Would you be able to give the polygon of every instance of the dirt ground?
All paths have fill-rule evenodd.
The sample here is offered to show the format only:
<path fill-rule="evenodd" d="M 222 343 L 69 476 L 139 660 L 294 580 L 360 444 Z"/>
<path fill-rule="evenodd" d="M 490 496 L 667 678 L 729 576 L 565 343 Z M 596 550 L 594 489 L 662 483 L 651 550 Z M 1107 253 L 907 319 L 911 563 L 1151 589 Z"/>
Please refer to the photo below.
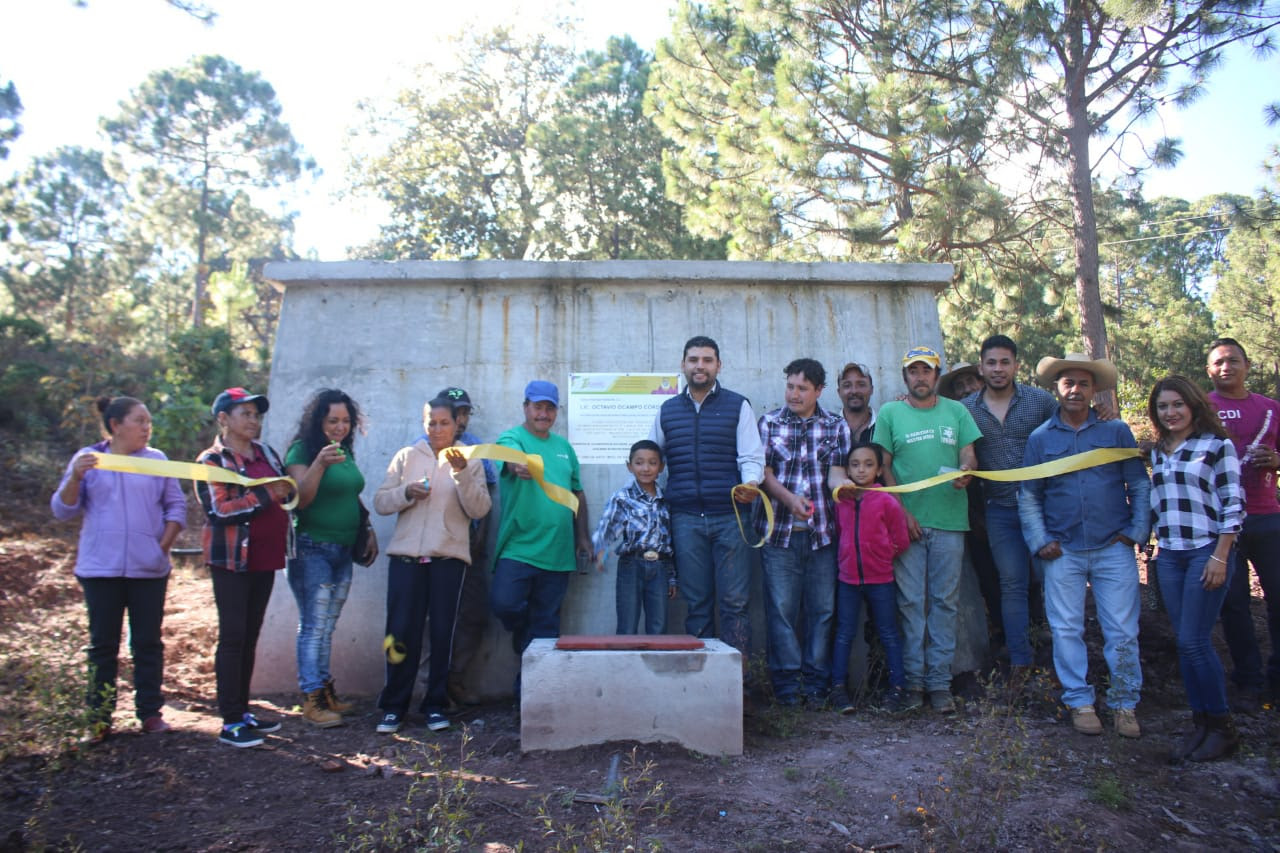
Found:
<path fill-rule="evenodd" d="M 960 713 L 948 718 L 924 711 L 899 720 L 868 709 L 844 718 L 829 711 L 779 709 L 760 698 L 745 719 L 745 755 L 733 758 L 700 755 L 672 745 L 612 744 L 560 752 L 521 753 L 517 718 L 510 704 L 466 708 L 448 733 L 430 733 L 418 721 L 395 736 L 375 735 L 376 709 L 363 699 L 344 727 L 318 731 L 302 722 L 294 695 L 259 697 L 263 712 L 283 717 L 284 727 L 264 748 L 236 750 L 217 745 L 212 654 L 217 635 L 207 576 L 190 566 L 174 571 L 165 622 L 168 735 L 142 735 L 133 717 L 128 665 L 123 666 L 115 735 L 97 747 L 76 746 L 86 633 L 81 593 L 72 576 L 75 526 L 13 523 L 14 503 L 3 501 L 0 550 L 0 850 L 507 850 L 832 851 L 885 850 L 1280 850 L 1280 713 L 1270 709 L 1237 718 L 1245 744 L 1235 759 L 1173 768 L 1164 757 L 1187 723 L 1174 647 L 1164 618 L 1148 595 L 1142 621 L 1142 653 L 1146 684 L 1139 715 L 1145 734 L 1138 741 L 1076 735 L 1060 715 L 1049 675 L 1042 675 L 1030 700 L 1013 708 L 969 679 Z M 609 784 L 614 757 L 620 757 L 616 785 Z M 1260 592 L 1254 604 L 1263 637 Z M 1106 672 L 1097 653 L 1090 672 Z"/>

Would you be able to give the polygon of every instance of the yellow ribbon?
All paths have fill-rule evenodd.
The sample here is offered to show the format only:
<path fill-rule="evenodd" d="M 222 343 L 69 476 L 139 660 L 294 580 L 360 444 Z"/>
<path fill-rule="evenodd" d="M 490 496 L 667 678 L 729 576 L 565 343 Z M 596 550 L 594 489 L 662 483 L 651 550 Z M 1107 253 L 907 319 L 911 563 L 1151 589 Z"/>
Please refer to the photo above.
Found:
<path fill-rule="evenodd" d="M 442 450 L 438 455 L 438 465 L 449 465 L 443 455 L 450 450 L 458 450 L 465 458 L 488 459 L 527 466 L 533 480 L 539 485 L 550 500 L 567 508 L 576 516 L 578 511 L 579 500 L 571 490 L 545 480 L 543 458 L 536 454 L 528 454 L 511 447 L 494 444 L 481 444 L 466 446 L 456 446 Z"/>
<path fill-rule="evenodd" d="M 287 511 L 293 509 L 298 501 L 298 487 L 296 481 L 286 475 L 251 479 L 231 470 L 207 464 L 137 457 L 115 454 L 94 452 L 98 469 L 160 477 L 167 477 L 197 481 L 225 483 L 250 487 L 277 482 L 287 482 L 293 490 L 293 496 L 281 507 Z"/>
<path fill-rule="evenodd" d="M 744 541 L 748 543 L 752 549 L 762 547 L 771 535 L 774 527 L 774 516 L 771 501 L 758 486 L 748 483 L 743 483 L 731 489 L 731 499 L 740 533 Z M 751 544 L 745 531 L 741 516 L 738 502 L 733 497 L 733 493 L 739 488 L 745 488 L 755 493 L 762 499 L 766 520 L 766 530 L 759 542 Z"/>
<path fill-rule="evenodd" d="M 833 497 L 839 501 L 841 490 L 860 488 L 891 493 L 904 493 L 918 491 L 967 476 L 1002 482 L 1013 482 L 1050 477 L 1124 460 L 1141 457 L 1137 448 L 1099 448 L 1037 465 L 997 471 L 955 471 L 943 473 L 918 481 L 891 487 L 885 486 L 861 487 L 851 484 L 840 485 L 833 493 Z"/>
<path fill-rule="evenodd" d="M 407 655 L 407 647 L 402 643 L 398 642 L 392 634 L 388 634 L 384 639 L 383 648 L 387 659 L 391 664 L 396 665 L 402 663 L 405 659 Z"/>

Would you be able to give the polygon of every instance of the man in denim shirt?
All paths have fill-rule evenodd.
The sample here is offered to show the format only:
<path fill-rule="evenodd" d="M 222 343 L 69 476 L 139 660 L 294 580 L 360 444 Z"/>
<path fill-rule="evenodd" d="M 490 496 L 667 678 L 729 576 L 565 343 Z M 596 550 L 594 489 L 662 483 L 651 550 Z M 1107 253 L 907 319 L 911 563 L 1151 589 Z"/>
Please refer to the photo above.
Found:
<path fill-rule="evenodd" d="M 1118 735 L 1137 738 L 1140 732 L 1135 713 L 1142 682 L 1138 643 L 1140 596 L 1134 546 L 1148 539 L 1150 519 L 1150 485 L 1143 464 L 1137 457 L 1056 476 L 1024 481 L 1019 494 L 1019 513 L 1024 537 L 1031 552 L 1044 562 L 1045 609 L 1053 636 L 1054 664 L 1075 729 L 1083 734 L 1098 735 L 1103 729 L 1094 707 L 1094 689 L 1087 681 L 1087 651 L 1084 638 L 1086 584 L 1092 588 L 1110 676 L 1107 698 Z M 1136 448 L 1130 428 L 1121 420 L 1102 421 L 1091 407 L 1095 393 L 1116 387 L 1116 370 L 1110 361 L 1073 353 L 1061 359 L 1046 357 L 1037 365 L 1040 382 L 1054 384 L 1060 408 L 1028 437 L 1023 465 L 1040 464 L 1100 448 Z"/>

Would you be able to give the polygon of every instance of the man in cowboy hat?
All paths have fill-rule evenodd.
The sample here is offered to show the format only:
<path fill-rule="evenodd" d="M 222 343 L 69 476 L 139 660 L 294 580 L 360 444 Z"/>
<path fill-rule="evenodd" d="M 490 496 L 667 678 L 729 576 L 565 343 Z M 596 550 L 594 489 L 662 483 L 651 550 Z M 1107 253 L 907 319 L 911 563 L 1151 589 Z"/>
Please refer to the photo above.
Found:
<path fill-rule="evenodd" d="M 924 690 L 933 709 L 944 714 L 956 710 L 951 694 L 951 668 L 955 654 L 959 588 L 965 536 L 968 526 L 967 477 L 902 495 L 912 542 L 908 551 L 893 561 L 901 621 L 908 710 L 924 705 Z M 917 345 L 908 351 L 902 361 L 902 373 L 909 393 L 905 399 L 881 406 L 873 441 L 884 449 L 884 481 L 891 486 L 924 480 L 943 471 L 972 470 L 977 466 L 972 444 L 982 435 L 963 405 L 937 395 L 942 357 L 932 348 Z"/>
<path fill-rule="evenodd" d="M 950 399 L 959 401 L 983 388 L 978 365 L 962 361 L 953 363 L 950 370 L 940 378 L 938 389 L 941 395 Z"/>
<path fill-rule="evenodd" d="M 1052 633 L 1055 671 L 1063 687 L 1062 701 L 1070 708 L 1073 727 L 1082 734 L 1099 735 L 1103 728 L 1094 708 L 1095 692 L 1086 680 L 1088 655 L 1084 639 L 1086 585 L 1092 588 L 1110 676 L 1107 699 L 1118 735 L 1137 738 L 1141 733 L 1135 714 L 1142 682 L 1138 643 L 1140 596 L 1134 546 L 1149 539 L 1150 486 L 1143 463 L 1137 457 L 1022 483 L 1018 506 L 1024 538 L 1031 552 L 1044 562 L 1045 609 Z M 1129 427 L 1121 420 L 1101 420 L 1091 406 L 1095 394 L 1115 388 L 1117 373 L 1110 361 L 1069 352 L 1064 358 L 1045 357 L 1036 367 L 1039 380 L 1054 387 L 1059 403 L 1058 409 L 1029 436 L 1022 464 L 1030 466 L 1101 448 L 1137 448 Z"/>

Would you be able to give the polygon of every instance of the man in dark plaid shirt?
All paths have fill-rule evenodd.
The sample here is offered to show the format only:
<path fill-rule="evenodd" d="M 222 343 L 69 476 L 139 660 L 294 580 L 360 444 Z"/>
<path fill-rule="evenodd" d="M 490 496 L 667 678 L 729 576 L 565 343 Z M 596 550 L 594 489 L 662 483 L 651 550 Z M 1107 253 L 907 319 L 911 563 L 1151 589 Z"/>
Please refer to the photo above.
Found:
<path fill-rule="evenodd" d="M 842 471 L 851 445 L 849 426 L 840 414 L 825 411 L 817 404 L 826 380 L 825 368 L 814 359 L 800 358 L 786 365 L 786 405 L 759 418 L 759 428 L 766 455 L 763 489 L 773 505 L 776 524 L 762 551 L 769 666 L 776 700 L 783 705 L 796 705 L 803 699 L 815 705 L 825 704 L 830 685 L 830 652 L 837 572 L 834 504 L 826 485 L 832 466 Z M 805 615 L 804 637 L 796 635 L 802 608 Z M 756 513 L 757 531 L 764 533 L 763 513 Z"/>
<path fill-rule="evenodd" d="M 984 341 L 981 348 L 979 370 L 985 387 L 961 400 L 984 435 L 975 445 L 980 471 L 1008 470 L 1021 466 L 1028 438 L 1057 409 L 1057 402 L 1048 391 L 1015 381 L 1019 366 L 1016 344 L 1005 335 L 994 335 Z M 986 532 L 999 577 L 1001 596 L 1001 616 L 1011 666 L 1028 667 L 1034 662 L 1028 635 L 1031 556 L 1023 536 L 1018 509 L 1018 483 L 984 481 Z"/>

